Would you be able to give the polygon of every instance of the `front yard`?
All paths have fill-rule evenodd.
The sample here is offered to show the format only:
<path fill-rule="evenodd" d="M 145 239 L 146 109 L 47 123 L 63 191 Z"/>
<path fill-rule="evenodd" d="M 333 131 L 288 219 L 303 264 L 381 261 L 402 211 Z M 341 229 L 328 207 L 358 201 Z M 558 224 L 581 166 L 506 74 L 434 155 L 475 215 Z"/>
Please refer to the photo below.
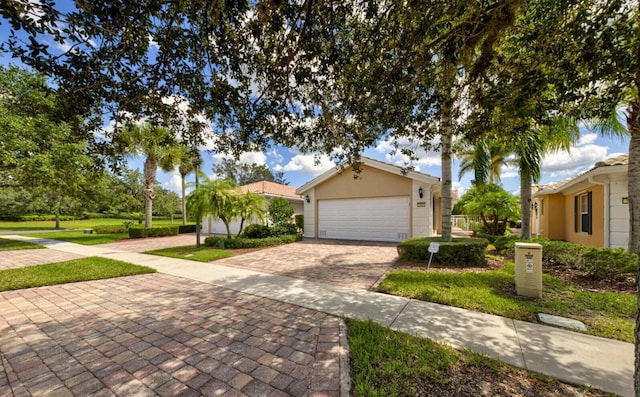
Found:
<path fill-rule="evenodd" d="M 486 268 L 433 268 L 426 272 L 424 264 L 409 264 L 397 263 L 394 268 L 381 283 L 378 290 L 381 292 L 454 306 L 498 315 L 519 320 L 535 322 L 535 313 L 540 312 L 573 318 L 585 323 L 590 334 L 629 342 L 633 342 L 637 298 L 634 294 L 626 292 L 589 290 L 547 274 L 543 274 L 543 299 L 533 299 L 517 296 L 515 289 L 514 262 L 497 256 L 490 259 L 490 265 Z"/>

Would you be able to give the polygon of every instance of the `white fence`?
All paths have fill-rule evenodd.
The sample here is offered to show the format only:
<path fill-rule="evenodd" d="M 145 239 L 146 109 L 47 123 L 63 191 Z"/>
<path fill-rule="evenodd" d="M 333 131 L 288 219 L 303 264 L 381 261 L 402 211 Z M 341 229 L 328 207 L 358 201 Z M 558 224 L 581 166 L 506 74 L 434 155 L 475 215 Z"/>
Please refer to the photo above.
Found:
<path fill-rule="evenodd" d="M 452 226 L 466 231 L 470 231 L 473 223 L 481 222 L 480 216 L 457 215 L 452 215 Z"/>

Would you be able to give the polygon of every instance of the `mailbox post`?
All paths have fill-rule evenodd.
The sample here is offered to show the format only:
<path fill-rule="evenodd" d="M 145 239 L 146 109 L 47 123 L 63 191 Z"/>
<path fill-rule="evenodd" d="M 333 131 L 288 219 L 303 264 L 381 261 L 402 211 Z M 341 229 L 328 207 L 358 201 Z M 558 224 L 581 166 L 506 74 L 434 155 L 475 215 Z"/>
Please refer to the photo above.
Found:
<path fill-rule="evenodd" d="M 542 298 L 542 245 L 533 243 L 515 243 L 515 277 L 516 291 L 518 295 L 538 298 Z"/>

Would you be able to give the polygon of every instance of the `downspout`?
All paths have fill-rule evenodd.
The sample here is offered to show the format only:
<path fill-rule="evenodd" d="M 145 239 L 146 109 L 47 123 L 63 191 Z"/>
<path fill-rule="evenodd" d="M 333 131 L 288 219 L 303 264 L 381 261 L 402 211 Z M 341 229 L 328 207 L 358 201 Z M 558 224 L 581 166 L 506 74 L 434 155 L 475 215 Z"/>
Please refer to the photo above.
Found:
<path fill-rule="evenodd" d="M 603 244 L 606 248 L 610 247 L 610 183 L 601 182 L 594 180 L 594 176 L 590 176 L 588 179 L 588 182 L 595 185 L 600 185 L 604 187 L 604 240 Z"/>

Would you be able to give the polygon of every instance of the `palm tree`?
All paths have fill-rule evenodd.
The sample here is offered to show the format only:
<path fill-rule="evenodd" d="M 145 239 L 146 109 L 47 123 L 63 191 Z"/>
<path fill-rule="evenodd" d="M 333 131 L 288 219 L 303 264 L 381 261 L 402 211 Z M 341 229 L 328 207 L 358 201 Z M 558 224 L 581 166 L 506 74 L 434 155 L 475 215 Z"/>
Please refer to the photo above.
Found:
<path fill-rule="evenodd" d="M 481 139 L 474 143 L 463 141 L 457 148 L 458 156 L 461 160 L 458 176 L 459 180 L 466 172 L 473 172 L 475 184 L 480 185 L 488 183 L 491 184 L 500 184 L 501 167 L 507 163 L 507 158 L 510 153 L 504 142 L 497 139 Z"/>
<path fill-rule="evenodd" d="M 199 219 L 205 215 L 211 215 L 221 219 L 225 225 L 228 239 L 232 237 L 229 225 L 230 221 L 237 218 L 239 214 L 237 207 L 237 200 L 235 200 L 235 182 L 229 179 L 221 180 L 213 180 L 201 174 L 202 181 L 199 185 L 187 198 L 187 205 L 190 211 Z"/>
<path fill-rule="evenodd" d="M 267 211 L 268 201 L 264 196 L 247 191 L 245 194 L 237 194 L 235 198 L 239 217 L 241 221 L 239 230 L 237 236 L 238 237 L 240 236 L 243 230 L 245 221 L 252 218 L 258 218 L 263 219 Z"/>
<path fill-rule="evenodd" d="M 175 138 L 169 129 L 146 122 L 140 124 L 129 122 L 120 130 L 116 136 L 116 142 L 120 147 L 122 152 L 131 156 L 135 156 L 141 154 L 145 156 L 144 168 L 145 188 L 144 192 L 145 208 L 145 227 L 152 227 L 152 205 L 154 197 L 154 187 L 156 174 L 159 163 L 166 164 L 171 162 L 175 163 L 175 159 L 178 153 L 176 149 L 177 145 Z"/>
<path fill-rule="evenodd" d="M 160 165 L 163 170 L 168 171 L 172 171 L 176 165 L 181 178 L 181 199 L 182 221 L 183 225 L 187 224 L 186 201 L 186 176 L 191 172 L 195 171 L 202 161 L 199 151 L 180 144 L 175 147 L 176 152 L 171 156 L 167 156 L 164 162 Z"/>

